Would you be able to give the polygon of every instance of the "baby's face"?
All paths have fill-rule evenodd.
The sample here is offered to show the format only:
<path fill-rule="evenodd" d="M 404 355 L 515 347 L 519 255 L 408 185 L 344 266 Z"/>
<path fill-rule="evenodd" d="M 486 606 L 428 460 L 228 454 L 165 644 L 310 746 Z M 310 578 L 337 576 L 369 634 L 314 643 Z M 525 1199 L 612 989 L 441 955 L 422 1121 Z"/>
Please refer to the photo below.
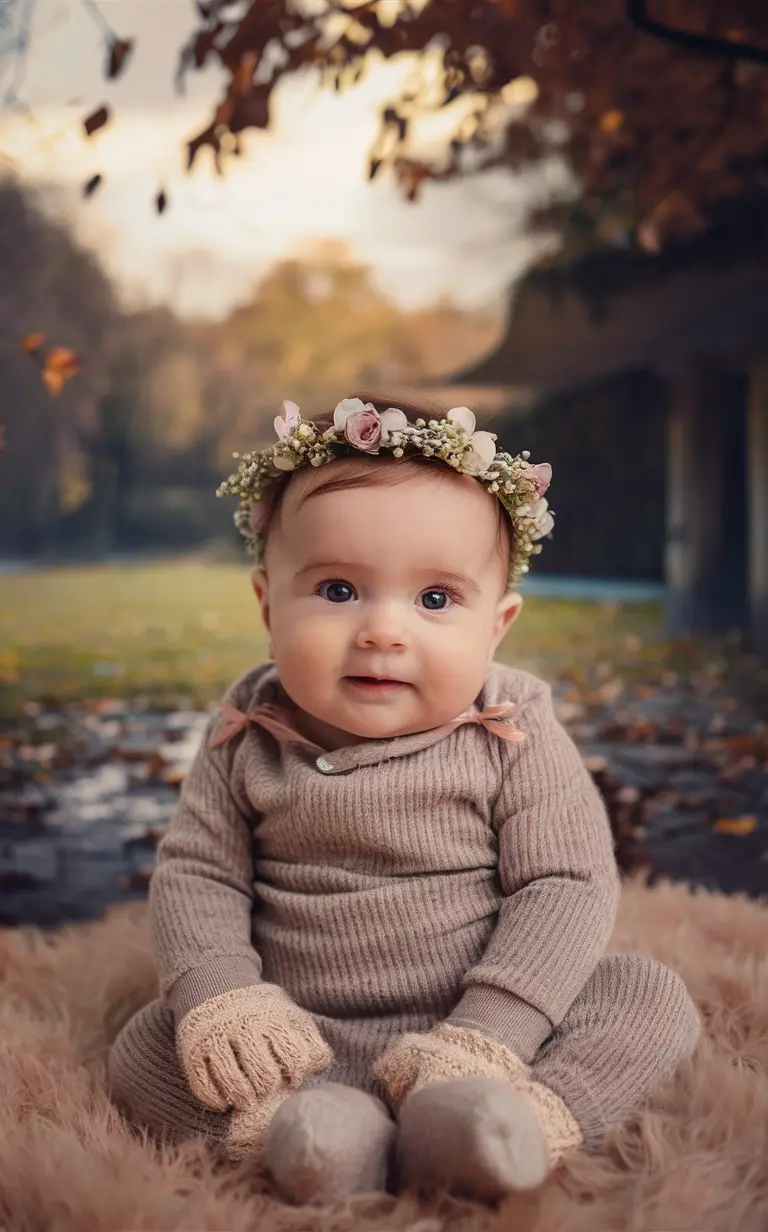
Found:
<path fill-rule="evenodd" d="M 327 492 L 315 490 L 325 477 L 318 471 L 302 471 L 290 481 L 277 524 L 270 531 L 265 573 L 254 573 L 281 685 L 304 714 L 304 732 L 328 749 L 366 738 L 389 738 L 439 726 L 455 718 L 476 699 L 497 645 L 520 606 L 520 598 L 504 593 L 508 560 L 499 542 L 497 513 L 493 499 L 474 479 L 425 470 L 391 485 L 378 483 Z M 333 464 L 334 478 L 342 474 L 343 460 Z"/>

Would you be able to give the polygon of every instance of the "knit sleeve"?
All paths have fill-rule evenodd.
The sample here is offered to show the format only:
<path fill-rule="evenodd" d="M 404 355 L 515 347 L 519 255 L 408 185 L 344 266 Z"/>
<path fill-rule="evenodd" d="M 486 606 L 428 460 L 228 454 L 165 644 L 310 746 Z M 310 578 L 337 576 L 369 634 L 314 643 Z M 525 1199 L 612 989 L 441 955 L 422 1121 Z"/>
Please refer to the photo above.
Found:
<path fill-rule="evenodd" d="M 159 846 L 149 893 L 150 938 L 160 982 L 160 990 L 178 1021 L 187 1012 L 213 996 L 261 981 L 261 961 L 252 944 L 253 868 L 253 830 L 257 815 L 250 812 L 247 800 L 238 798 L 232 782 L 231 767 L 237 739 L 211 751 L 207 742 L 217 723 L 213 718 L 182 787 L 179 806 Z"/>
<path fill-rule="evenodd" d="M 502 759 L 501 786 L 495 816 L 501 889 L 504 895 L 495 930 L 482 957 L 464 976 L 465 992 L 448 1020 L 457 1025 L 474 1027 L 499 1040 L 525 1061 L 530 1062 L 547 1036 L 560 1023 L 593 972 L 612 933 L 618 905 L 619 879 L 611 831 L 604 805 L 574 743 L 555 717 L 549 688 L 540 681 L 538 689 L 519 711 L 519 726 L 526 738 L 518 744 L 498 743 L 496 749 Z"/>

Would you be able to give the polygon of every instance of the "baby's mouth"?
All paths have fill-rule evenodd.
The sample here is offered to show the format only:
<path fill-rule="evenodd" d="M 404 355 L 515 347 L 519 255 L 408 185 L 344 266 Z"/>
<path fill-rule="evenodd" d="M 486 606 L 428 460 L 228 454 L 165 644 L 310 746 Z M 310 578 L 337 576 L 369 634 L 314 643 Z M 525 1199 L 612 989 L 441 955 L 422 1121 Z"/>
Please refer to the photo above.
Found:
<path fill-rule="evenodd" d="M 373 693 L 385 693 L 409 687 L 406 682 L 392 678 L 381 678 L 369 676 L 345 676 L 344 680 L 357 690 Z"/>

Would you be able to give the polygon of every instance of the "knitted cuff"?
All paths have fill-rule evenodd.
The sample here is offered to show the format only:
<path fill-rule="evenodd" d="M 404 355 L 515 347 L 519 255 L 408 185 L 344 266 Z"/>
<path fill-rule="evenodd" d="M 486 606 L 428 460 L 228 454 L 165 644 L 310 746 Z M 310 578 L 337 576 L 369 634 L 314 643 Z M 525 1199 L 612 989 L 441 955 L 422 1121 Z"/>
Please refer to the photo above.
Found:
<path fill-rule="evenodd" d="M 446 1021 L 452 1024 L 476 1029 L 496 1039 L 527 1063 L 531 1063 L 543 1042 L 553 1029 L 553 1024 L 545 1014 L 523 999 L 505 990 L 485 984 L 470 984 Z"/>
<path fill-rule="evenodd" d="M 261 983 L 260 965 L 245 956 L 237 955 L 217 955 L 182 973 L 165 993 L 165 998 L 177 1025 L 193 1009 L 227 992 Z"/>

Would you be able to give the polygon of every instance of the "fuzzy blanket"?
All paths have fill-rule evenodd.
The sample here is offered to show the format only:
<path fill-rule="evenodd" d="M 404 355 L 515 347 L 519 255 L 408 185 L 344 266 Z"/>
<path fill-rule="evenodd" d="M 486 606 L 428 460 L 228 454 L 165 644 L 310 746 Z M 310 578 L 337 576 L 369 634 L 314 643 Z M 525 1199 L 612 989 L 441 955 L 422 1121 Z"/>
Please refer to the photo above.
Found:
<path fill-rule="evenodd" d="M 626 1232 L 764 1232 L 768 1225 L 768 905 L 665 885 L 650 889 L 637 882 L 626 886 L 613 948 L 648 952 L 680 970 L 701 1010 L 707 1031 L 694 1063 L 639 1116 L 612 1133 L 601 1157 L 576 1156 L 538 1195 L 509 1199 L 495 1211 L 447 1199 L 422 1207 L 409 1198 L 367 1198 L 337 1208 L 295 1210 L 280 1204 L 252 1168 L 215 1163 L 200 1142 L 161 1153 L 130 1131 L 110 1105 L 104 1088 L 107 1046 L 133 1011 L 156 994 L 143 906 L 113 911 L 96 924 L 71 928 L 53 936 L 24 931 L 0 931 L 0 1228 L 13 1232 L 129 1232 L 178 1230 L 182 1232 L 321 1232 L 407 1230 L 411 1232 Z"/>

